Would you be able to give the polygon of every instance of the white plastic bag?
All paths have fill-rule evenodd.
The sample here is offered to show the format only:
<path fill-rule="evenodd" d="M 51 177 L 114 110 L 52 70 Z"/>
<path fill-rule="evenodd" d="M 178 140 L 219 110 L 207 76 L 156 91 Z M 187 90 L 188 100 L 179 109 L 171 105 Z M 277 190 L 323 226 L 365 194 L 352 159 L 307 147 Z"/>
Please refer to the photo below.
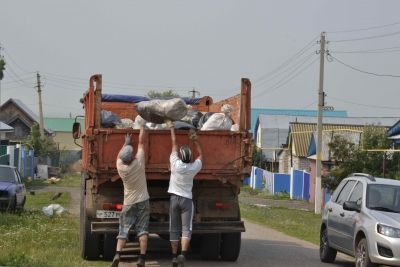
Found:
<path fill-rule="evenodd" d="M 60 215 L 67 212 L 67 210 L 65 208 L 58 204 L 50 204 L 49 206 L 45 207 L 42 208 L 42 212 L 47 216 L 51 217 L 52 216 L 55 214 Z"/>
<path fill-rule="evenodd" d="M 139 115 L 137 115 L 135 119 L 134 125 L 133 129 L 141 129 L 139 128 L 143 125 L 146 125 L 146 121 Z"/>
<path fill-rule="evenodd" d="M 230 130 L 233 124 L 231 119 L 228 114 L 222 113 L 214 113 L 214 114 L 210 116 L 208 120 L 204 123 L 201 129 L 206 131 L 209 130 Z"/>

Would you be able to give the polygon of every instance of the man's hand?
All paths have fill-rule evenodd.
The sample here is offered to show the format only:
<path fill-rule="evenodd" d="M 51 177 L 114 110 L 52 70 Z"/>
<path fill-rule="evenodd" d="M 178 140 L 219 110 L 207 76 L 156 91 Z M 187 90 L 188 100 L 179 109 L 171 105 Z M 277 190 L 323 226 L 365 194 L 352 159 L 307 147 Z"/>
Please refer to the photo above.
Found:
<path fill-rule="evenodd" d="M 174 123 L 171 121 L 169 120 L 167 120 L 165 121 L 166 125 L 169 129 L 174 128 Z"/>
<path fill-rule="evenodd" d="M 125 141 L 124 145 L 131 145 L 131 134 L 129 133 L 127 133 L 125 137 Z"/>
<path fill-rule="evenodd" d="M 189 132 L 189 139 L 193 142 L 197 141 L 198 139 L 198 137 L 196 133 L 192 128 Z"/>

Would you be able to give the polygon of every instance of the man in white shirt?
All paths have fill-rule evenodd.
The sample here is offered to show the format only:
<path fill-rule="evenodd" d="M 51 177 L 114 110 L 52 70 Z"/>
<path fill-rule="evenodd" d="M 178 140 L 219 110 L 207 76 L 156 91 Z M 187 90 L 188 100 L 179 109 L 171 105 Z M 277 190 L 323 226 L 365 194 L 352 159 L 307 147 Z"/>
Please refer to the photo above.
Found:
<path fill-rule="evenodd" d="M 176 143 L 175 129 L 172 124 L 171 129 L 172 151 L 170 156 L 171 174 L 168 192 L 171 194 L 170 201 L 170 239 L 173 257 L 172 263 L 174 267 L 180 266 L 184 266 L 185 258 L 189 247 L 192 230 L 192 223 L 194 210 L 192 198 L 193 177 L 201 170 L 202 166 L 203 152 L 195 134 L 192 134 L 190 138 L 194 143 L 199 154 L 196 160 L 192 163 L 192 152 L 188 146 L 181 146 L 179 149 L 179 157 L 178 154 L 178 147 Z M 181 239 L 181 255 L 177 255 L 179 243 Z"/>
<path fill-rule="evenodd" d="M 124 199 L 123 208 L 120 217 L 119 234 L 117 237 L 118 241 L 117 242 L 116 254 L 112 263 L 111 267 L 117 267 L 120 260 L 120 253 L 126 243 L 130 228 L 133 226 L 139 240 L 140 248 L 140 255 L 138 259 L 137 266 L 140 267 L 145 267 L 145 257 L 147 248 L 148 236 L 148 227 L 150 214 L 149 195 L 147 190 L 147 186 L 145 172 L 145 163 L 143 139 L 144 131 L 144 126 L 141 126 L 139 136 L 137 152 L 135 157 L 133 157 L 133 148 L 131 144 L 131 135 L 127 134 L 125 138 L 125 143 L 118 155 L 116 164 L 119 176 L 111 181 L 114 181 L 120 178 L 122 179 L 124 187 Z"/>

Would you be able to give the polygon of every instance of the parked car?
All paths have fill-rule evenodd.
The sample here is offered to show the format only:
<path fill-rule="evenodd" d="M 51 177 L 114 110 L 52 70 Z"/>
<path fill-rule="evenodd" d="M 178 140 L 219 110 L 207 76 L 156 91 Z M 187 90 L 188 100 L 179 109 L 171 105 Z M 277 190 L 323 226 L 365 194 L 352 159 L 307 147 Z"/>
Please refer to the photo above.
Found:
<path fill-rule="evenodd" d="M 400 266 L 400 181 L 390 179 L 376 178 L 367 174 L 355 173 L 342 181 L 332 195 L 331 199 L 326 205 L 323 212 L 322 223 L 320 231 L 320 258 L 322 262 L 332 262 L 336 259 L 337 250 L 355 257 L 356 266 L 375 266 L 379 264 L 394 266 Z"/>
<path fill-rule="evenodd" d="M 14 167 L 5 165 L 0 165 L 0 210 L 14 211 L 17 209 L 23 209 L 26 199 L 26 189 L 24 184 L 19 173 L 18 169 Z"/>

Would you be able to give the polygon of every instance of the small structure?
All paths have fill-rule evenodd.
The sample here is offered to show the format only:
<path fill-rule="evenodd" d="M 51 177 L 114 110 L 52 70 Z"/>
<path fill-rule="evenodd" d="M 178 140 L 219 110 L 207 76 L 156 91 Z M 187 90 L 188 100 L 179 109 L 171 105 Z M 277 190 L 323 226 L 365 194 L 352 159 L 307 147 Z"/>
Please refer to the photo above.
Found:
<path fill-rule="evenodd" d="M 14 130 L 14 128 L 0 121 L 0 145 L 2 144 L 3 140 L 7 140 L 6 135 L 6 133 L 12 133 Z"/>

